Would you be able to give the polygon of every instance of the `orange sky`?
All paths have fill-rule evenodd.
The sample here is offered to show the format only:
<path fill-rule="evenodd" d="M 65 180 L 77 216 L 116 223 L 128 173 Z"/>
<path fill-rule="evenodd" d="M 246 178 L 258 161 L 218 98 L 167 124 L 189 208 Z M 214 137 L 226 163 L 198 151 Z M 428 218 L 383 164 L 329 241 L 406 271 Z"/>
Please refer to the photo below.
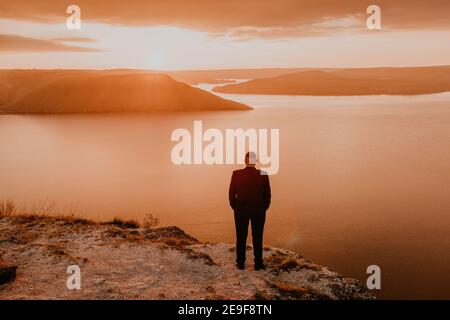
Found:
<path fill-rule="evenodd" d="M 382 31 L 370 31 L 366 29 L 367 7 L 373 2 L 360 0 L 309 0 L 221 1 L 205 0 L 189 1 L 173 0 L 155 1 L 81 0 L 75 1 L 81 7 L 82 21 L 82 30 L 67 30 L 66 25 L 66 7 L 75 2 L 62 0 L 0 0 L 0 68 L 101 68 L 183 69 L 270 67 L 341 67 L 437 65 L 450 64 L 450 1 L 431 0 L 425 1 L 412 0 L 376 1 L 382 11 Z"/>

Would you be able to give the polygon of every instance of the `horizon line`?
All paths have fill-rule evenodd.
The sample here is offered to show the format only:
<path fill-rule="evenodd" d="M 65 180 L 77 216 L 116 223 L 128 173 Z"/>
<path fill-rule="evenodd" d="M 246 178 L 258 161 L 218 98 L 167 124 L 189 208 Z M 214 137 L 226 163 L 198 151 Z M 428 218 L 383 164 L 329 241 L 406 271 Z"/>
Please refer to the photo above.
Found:
<path fill-rule="evenodd" d="M 348 67 L 334 67 L 330 66 L 314 67 L 271 67 L 273 66 L 265 67 L 248 67 L 238 68 L 234 67 L 226 68 L 216 68 L 182 69 L 149 69 L 141 68 L 143 69 L 121 67 L 113 68 L 78 68 L 74 67 L 60 68 L 28 68 L 12 67 L 0 68 L 0 72 L 6 70 L 11 71 L 15 70 L 22 71 L 28 71 L 32 70 L 43 71 L 63 71 L 67 70 L 74 71 L 117 71 L 121 70 L 128 71 L 162 72 L 184 72 L 207 71 L 225 71 L 248 70 L 280 70 L 287 69 L 285 70 L 294 69 L 367 69 L 410 68 L 429 68 L 450 67 L 450 64 L 446 64 L 442 65 L 430 65 L 398 66 L 374 66 L 354 67 L 356 66 Z"/>

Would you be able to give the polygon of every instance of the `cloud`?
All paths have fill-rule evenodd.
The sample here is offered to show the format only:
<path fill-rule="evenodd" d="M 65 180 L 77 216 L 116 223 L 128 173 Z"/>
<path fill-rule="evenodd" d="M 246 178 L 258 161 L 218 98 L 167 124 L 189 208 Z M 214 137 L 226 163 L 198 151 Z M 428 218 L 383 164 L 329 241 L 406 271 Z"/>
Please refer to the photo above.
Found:
<path fill-rule="evenodd" d="M 333 26 L 333 22 L 348 19 L 356 21 L 361 31 L 365 26 L 366 10 L 371 2 L 366 0 L 248 0 L 198 0 L 194 1 L 178 0 L 126 0 L 78 0 L 77 4 L 81 7 L 81 17 L 83 21 L 132 26 L 149 26 L 168 25 L 204 31 L 213 34 L 228 34 L 240 37 L 263 37 L 272 38 L 328 34 L 343 30 L 343 26 Z M 383 29 L 399 31 L 411 30 L 450 29 L 448 14 L 450 10 L 450 1 L 434 0 L 376 0 L 382 11 Z M 0 0 L 0 18 L 59 23 L 65 23 L 67 6 L 72 4 L 72 0 L 42 0 L 38 1 L 20 0 Z"/>
<path fill-rule="evenodd" d="M 328 35 L 332 33 L 356 33 L 363 32 L 366 30 L 361 21 L 355 17 L 346 17 L 341 19 L 327 20 L 317 23 L 312 23 L 308 25 L 302 25 L 298 27 L 244 27 L 234 28 L 222 33 L 213 33 L 212 36 L 219 37 L 228 37 L 240 40 L 249 40 L 257 38 L 266 39 L 288 39 L 302 37 L 314 36 L 319 37 Z"/>
<path fill-rule="evenodd" d="M 74 46 L 66 45 L 56 40 L 52 40 L 38 39 L 14 35 L 0 34 L 0 52 L 97 52 L 100 50 L 89 48 Z"/>

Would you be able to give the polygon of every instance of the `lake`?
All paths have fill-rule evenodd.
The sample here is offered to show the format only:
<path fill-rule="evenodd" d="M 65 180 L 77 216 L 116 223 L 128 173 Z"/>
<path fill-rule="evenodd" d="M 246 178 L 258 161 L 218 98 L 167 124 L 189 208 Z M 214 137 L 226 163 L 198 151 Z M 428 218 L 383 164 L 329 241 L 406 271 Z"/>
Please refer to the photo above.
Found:
<path fill-rule="evenodd" d="M 346 275 L 366 281 L 366 267 L 373 264 L 381 266 L 382 290 L 376 294 L 383 298 L 450 298 L 450 93 L 420 96 L 324 97 L 303 97 L 243 95 L 221 95 L 227 98 L 252 105 L 256 110 L 236 112 L 100 114 L 78 115 L 0 115 L 0 198 L 13 198 L 20 209 L 71 212 L 91 218 L 103 220 L 118 216 L 125 218 L 142 218 L 147 212 L 159 217 L 162 225 L 177 225 L 200 240 L 215 242 L 234 242 L 234 228 L 232 211 L 228 206 L 228 186 L 232 171 L 239 165 L 208 165 L 177 166 L 172 164 L 170 156 L 174 143 L 170 141 L 171 132 L 177 128 L 192 128 L 194 120 L 202 120 L 204 128 L 280 128 L 280 168 L 278 174 L 270 177 L 273 196 L 266 223 L 265 244 L 291 249 L 314 261 Z"/>

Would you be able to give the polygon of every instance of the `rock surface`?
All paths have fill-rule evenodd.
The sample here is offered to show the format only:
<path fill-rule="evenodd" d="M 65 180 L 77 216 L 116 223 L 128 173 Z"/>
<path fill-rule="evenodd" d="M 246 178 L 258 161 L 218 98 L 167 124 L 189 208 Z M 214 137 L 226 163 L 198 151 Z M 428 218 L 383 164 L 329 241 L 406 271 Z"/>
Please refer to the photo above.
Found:
<path fill-rule="evenodd" d="M 221 243 L 201 243 L 175 226 L 153 229 L 105 223 L 101 224 L 81 219 L 34 216 L 12 216 L 0 218 L 0 253 L 4 261 L 18 266 L 16 280 L 0 286 L 0 299 L 374 299 L 373 295 L 356 280 L 343 277 L 325 267 L 315 264 L 291 251 L 267 247 L 264 251 L 266 270 L 254 271 L 252 263 L 247 263 L 246 270 L 238 270 L 234 264 L 234 246 Z M 81 290 L 69 290 L 66 285 L 69 275 L 66 268 L 71 265 L 79 265 L 81 272 Z"/>

